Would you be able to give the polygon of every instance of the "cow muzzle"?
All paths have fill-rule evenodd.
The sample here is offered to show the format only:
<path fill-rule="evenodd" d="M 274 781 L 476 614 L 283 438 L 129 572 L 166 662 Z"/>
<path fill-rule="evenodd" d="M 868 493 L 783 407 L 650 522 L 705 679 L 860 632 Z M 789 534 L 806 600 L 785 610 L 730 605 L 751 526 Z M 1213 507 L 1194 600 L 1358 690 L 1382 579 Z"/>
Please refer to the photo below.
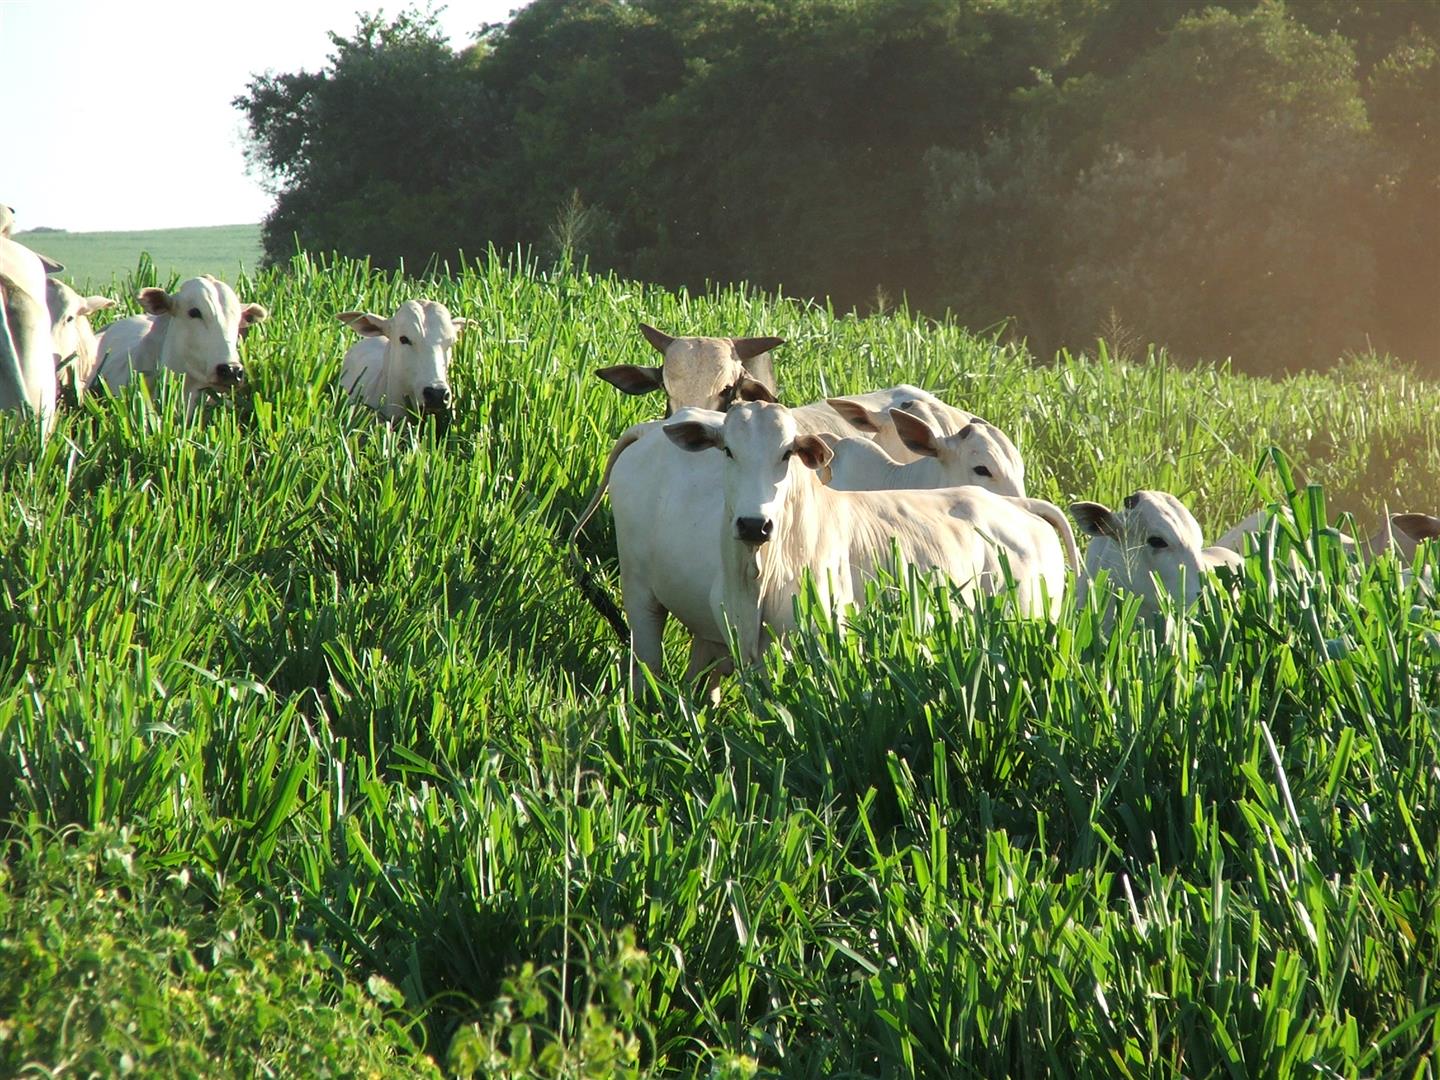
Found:
<path fill-rule="evenodd" d="M 425 387 L 421 393 L 423 411 L 427 413 L 449 413 L 452 403 L 452 393 L 448 386 L 439 385 Z"/>
<path fill-rule="evenodd" d="M 226 387 L 239 385 L 244 379 L 244 372 L 242 367 L 237 364 L 226 363 L 218 365 L 215 370 L 215 377 L 218 385 Z"/>
<path fill-rule="evenodd" d="M 757 517 L 737 517 L 735 521 L 736 535 L 743 542 L 754 545 L 764 544 L 770 539 L 773 531 L 773 523 L 769 518 Z"/>

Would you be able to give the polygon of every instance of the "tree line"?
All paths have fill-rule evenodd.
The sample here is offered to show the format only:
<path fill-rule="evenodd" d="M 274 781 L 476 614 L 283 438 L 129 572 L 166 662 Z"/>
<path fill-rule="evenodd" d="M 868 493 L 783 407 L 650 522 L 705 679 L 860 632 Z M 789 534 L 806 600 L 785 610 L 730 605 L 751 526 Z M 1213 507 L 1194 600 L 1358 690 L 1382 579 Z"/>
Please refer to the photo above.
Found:
<path fill-rule="evenodd" d="M 236 103 L 248 123 L 250 160 L 277 198 L 263 229 L 267 257 L 282 261 L 300 246 L 410 266 L 515 247 L 678 287 L 739 280 L 868 312 L 898 303 L 1025 337 L 1040 355 L 1096 340 L 1162 342 L 1184 357 L 1233 357 L 1242 369 L 1269 372 L 1327 364 L 1350 351 L 1386 350 L 1440 375 L 1440 0 L 1146 0 L 534 0 L 505 23 L 480 27 L 471 46 L 452 50 L 429 13 L 359 17 L 320 71 L 257 76 Z"/>

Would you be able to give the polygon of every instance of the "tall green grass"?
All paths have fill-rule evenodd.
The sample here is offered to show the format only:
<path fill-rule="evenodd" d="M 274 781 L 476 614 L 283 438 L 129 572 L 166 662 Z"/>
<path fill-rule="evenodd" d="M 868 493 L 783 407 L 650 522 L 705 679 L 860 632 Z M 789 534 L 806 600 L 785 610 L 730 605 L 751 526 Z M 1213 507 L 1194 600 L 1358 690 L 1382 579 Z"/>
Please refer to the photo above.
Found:
<path fill-rule="evenodd" d="M 60 864 L 44 886 L 78 914 L 42 925 L 58 944 L 114 923 L 95 890 L 94 849 L 122 830 L 128 878 L 100 886 L 159 896 L 183 873 L 185 903 L 258 929 L 296 970 L 293 993 L 264 999 L 303 1035 L 318 1003 L 341 1003 L 348 1026 L 317 1056 L 336 1072 L 413 1070 L 389 1040 L 404 1018 L 357 1004 L 356 987 L 378 975 L 403 993 L 415 1044 L 459 1073 L 528 1076 L 1436 1075 L 1440 1002 L 1440 605 L 1387 560 L 1350 567 L 1331 534 L 1311 528 L 1251 557 L 1244 582 L 1157 627 L 1071 605 L 1055 625 L 1014 622 L 999 602 L 962 610 L 927 582 L 887 582 L 847 634 L 820 618 L 709 709 L 666 687 L 638 702 L 622 689 L 623 650 L 572 580 L 562 543 L 616 433 L 658 405 L 617 395 L 591 369 L 654 359 L 635 327 L 641 317 L 674 332 L 779 333 L 782 392 L 792 402 L 911 380 L 1011 430 L 1026 456 L 1033 495 L 1115 502 L 1140 485 L 1175 491 L 1213 534 L 1261 502 L 1288 495 L 1369 521 L 1381 506 L 1416 510 L 1440 488 L 1440 390 L 1372 358 L 1282 384 L 1099 355 L 1037 366 L 1011 348 L 903 314 L 866 320 L 739 289 L 701 297 L 490 259 L 424 282 L 304 259 L 234 284 L 273 313 L 246 341 L 249 391 L 188 422 L 176 387 L 84 402 L 44 445 L 19 421 L 0 419 L 0 816 L 11 868 L 0 897 L 0 947 L 11 956 L 42 924 L 30 866 Z M 425 294 L 469 319 L 451 367 L 459 403 L 452 425 L 384 427 L 350 409 L 335 382 L 350 334 L 333 316 Z M 0 1072 L 58 1064 L 74 1048 L 41 985 L 82 986 L 87 953 L 57 947 L 50 968 L 0 963 L 0 1036 Z M 125 908 L 126 924 L 175 953 L 173 995 L 212 989 L 183 941 L 157 932 L 184 914 L 170 900 Z M 602 584 L 615 592 L 613 535 L 602 512 L 583 547 Z M 126 1024 L 125 990 L 85 998 L 95 1024 Z M 316 979 L 298 949 L 337 962 L 346 981 Z M 134 1064 L 166 1067 L 144 1040 L 122 1044 Z"/>

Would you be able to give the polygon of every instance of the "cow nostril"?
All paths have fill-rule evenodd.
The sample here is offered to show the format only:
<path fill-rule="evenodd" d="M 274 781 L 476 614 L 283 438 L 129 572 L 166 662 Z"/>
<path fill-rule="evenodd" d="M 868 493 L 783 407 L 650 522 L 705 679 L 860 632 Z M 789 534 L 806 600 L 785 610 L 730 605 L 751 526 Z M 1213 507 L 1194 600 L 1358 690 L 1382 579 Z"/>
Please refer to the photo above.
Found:
<path fill-rule="evenodd" d="M 216 367 L 216 375 L 219 382 L 229 384 L 235 384 L 241 382 L 244 376 L 243 370 L 239 365 L 231 364 L 223 364 Z"/>
<path fill-rule="evenodd" d="M 773 529 L 773 523 L 769 518 L 758 517 L 737 517 L 736 522 L 736 529 L 738 537 L 744 542 L 757 544 L 766 542 L 770 539 Z"/>
<path fill-rule="evenodd" d="M 429 386 L 422 391 L 422 398 L 427 408 L 435 409 L 449 407 L 451 400 L 451 392 L 449 386 Z"/>

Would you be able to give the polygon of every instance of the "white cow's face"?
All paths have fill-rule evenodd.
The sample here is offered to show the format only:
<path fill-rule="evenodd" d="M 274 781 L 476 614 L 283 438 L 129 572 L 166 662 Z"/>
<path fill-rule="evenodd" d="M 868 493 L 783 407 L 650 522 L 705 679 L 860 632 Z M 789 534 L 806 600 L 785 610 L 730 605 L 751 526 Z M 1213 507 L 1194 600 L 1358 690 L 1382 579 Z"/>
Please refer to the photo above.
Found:
<path fill-rule="evenodd" d="M 951 435 L 941 435 L 931 425 L 907 410 L 895 409 L 890 414 L 901 440 L 913 453 L 938 459 L 948 482 L 954 486 L 975 485 L 1005 496 L 1024 496 L 1024 465 L 1018 451 L 1003 432 L 978 417 Z"/>
<path fill-rule="evenodd" d="M 467 324 L 467 320 L 453 318 L 445 305 L 430 300 L 412 301 L 402 303 L 389 320 L 370 313 L 346 312 L 338 317 L 362 336 L 385 338 L 386 350 L 382 379 L 387 403 L 425 414 L 450 414 L 454 395 L 448 379 L 448 366 L 452 350 L 459 333 Z"/>
<path fill-rule="evenodd" d="M 115 301 L 107 297 L 96 295 L 82 297 L 66 284 L 52 278 L 47 280 L 47 305 L 51 320 L 51 329 L 57 369 L 61 371 L 62 381 L 78 378 L 85 381 L 96 365 L 97 340 L 87 316 L 115 305 Z"/>
<path fill-rule="evenodd" d="M 683 420 L 665 425 L 666 434 L 681 448 L 692 451 L 719 449 L 727 458 L 724 474 L 724 495 L 729 528 L 737 540 L 757 546 L 768 542 L 782 518 L 789 491 L 799 469 L 818 469 L 829 463 L 833 452 L 819 436 L 799 434 L 789 410 L 777 404 L 745 403 L 729 410 L 722 423 L 712 420 Z"/>
<path fill-rule="evenodd" d="M 244 381 L 244 372 L 238 350 L 238 340 L 253 325 L 269 317 L 266 309 L 258 304 L 241 305 L 232 287 L 210 276 L 188 279 L 172 294 L 158 288 L 143 289 L 139 297 L 142 306 L 150 315 L 171 317 L 163 348 L 166 367 L 185 371 L 190 389 L 230 389 Z"/>
<path fill-rule="evenodd" d="M 1180 501 L 1166 492 L 1140 491 L 1125 498 L 1123 510 L 1112 511 L 1098 503 L 1076 503 L 1070 508 L 1082 530 L 1093 538 L 1086 556 L 1086 575 L 1092 578 L 1102 570 L 1108 571 L 1111 585 L 1142 596 L 1144 612 L 1152 615 L 1158 608 L 1159 589 L 1163 589 L 1183 605 L 1194 601 L 1201 588 L 1203 536 L 1197 521 Z"/>
<path fill-rule="evenodd" d="M 595 374 L 627 394 L 643 394 L 663 389 L 667 398 L 666 416 L 687 407 L 724 411 L 737 401 L 775 400 L 773 370 L 768 352 L 784 342 L 775 337 L 726 338 L 698 337 L 674 338 L 646 324 L 640 324 L 647 339 L 665 357 L 660 367 L 620 365 L 598 370 Z"/>

